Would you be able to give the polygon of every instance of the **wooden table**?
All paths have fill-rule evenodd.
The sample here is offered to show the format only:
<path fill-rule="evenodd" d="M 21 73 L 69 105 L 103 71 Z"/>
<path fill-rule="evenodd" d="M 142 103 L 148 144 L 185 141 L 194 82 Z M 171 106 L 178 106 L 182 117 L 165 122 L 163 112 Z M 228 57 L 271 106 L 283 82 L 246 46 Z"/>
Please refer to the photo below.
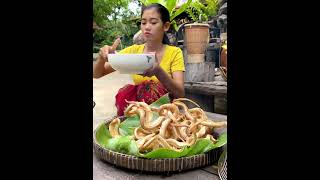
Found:
<path fill-rule="evenodd" d="M 227 82 L 223 81 L 215 81 L 211 82 L 185 82 L 184 84 L 186 93 L 187 92 L 196 93 L 200 94 L 209 95 L 226 96 L 227 94 Z"/>
<path fill-rule="evenodd" d="M 185 82 L 184 84 L 186 95 L 186 97 L 193 100 L 198 103 L 203 110 L 210 112 L 218 113 L 223 114 L 227 114 L 227 82 L 222 80 L 221 81 L 222 77 L 220 75 L 220 79 L 219 81 L 219 76 L 217 76 L 215 81 L 209 82 Z"/>
<path fill-rule="evenodd" d="M 107 180 L 116 179 L 123 180 L 121 179 L 130 180 L 135 180 L 162 179 L 166 178 L 170 179 L 181 180 L 203 180 L 207 179 L 214 180 L 220 180 L 217 172 L 217 167 L 212 165 L 207 167 L 182 172 L 178 173 L 165 174 L 154 174 L 138 171 L 134 171 L 125 169 L 121 169 L 114 166 L 108 163 L 104 162 L 97 158 L 93 151 L 93 180 Z M 227 121 L 227 116 L 213 113 L 207 113 L 208 118 L 217 121 Z M 93 114 L 94 129 L 101 123 L 106 119 L 108 119 L 108 117 L 105 118 L 99 117 L 95 114 Z M 226 128 L 219 131 L 219 133 L 228 131 Z"/>

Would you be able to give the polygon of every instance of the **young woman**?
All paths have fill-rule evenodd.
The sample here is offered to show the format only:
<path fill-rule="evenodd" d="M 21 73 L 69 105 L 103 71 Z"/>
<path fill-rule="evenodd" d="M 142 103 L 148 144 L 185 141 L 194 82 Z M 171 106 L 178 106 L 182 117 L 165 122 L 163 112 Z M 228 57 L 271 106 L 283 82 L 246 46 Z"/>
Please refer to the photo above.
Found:
<path fill-rule="evenodd" d="M 133 74 L 132 77 L 135 84 L 133 85 L 127 85 L 119 90 L 118 94 L 116 96 L 116 106 L 118 110 L 118 116 L 123 115 L 123 112 L 127 105 L 126 101 L 143 101 L 150 104 L 165 94 L 169 92 L 170 96 L 174 98 L 184 97 L 184 73 L 185 69 L 182 51 L 178 47 L 166 45 L 165 39 L 165 32 L 170 28 L 170 16 L 168 10 L 163 6 L 159 4 L 151 4 L 151 5 L 144 7 L 141 14 L 141 30 L 147 43 L 139 45 L 133 45 L 122 50 L 118 53 L 128 54 L 129 53 L 135 54 L 144 53 L 155 53 L 156 57 L 156 61 L 153 67 L 149 69 L 143 74 Z M 113 53 L 120 41 L 119 37 L 111 47 L 107 45 L 100 49 L 99 56 L 93 68 L 93 78 L 99 78 L 115 71 L 108 62 L 108 54 Z"/>

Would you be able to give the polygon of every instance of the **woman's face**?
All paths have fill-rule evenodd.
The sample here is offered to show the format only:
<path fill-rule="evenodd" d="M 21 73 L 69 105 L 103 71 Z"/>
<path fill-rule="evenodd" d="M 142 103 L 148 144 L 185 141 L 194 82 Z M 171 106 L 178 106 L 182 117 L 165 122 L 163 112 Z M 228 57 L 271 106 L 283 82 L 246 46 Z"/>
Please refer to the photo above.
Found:
<path fill-rule="evenodd" d="M 157 40 L 162 41 L 163 36 L 164 32 L 168 30 L 170 25 L 168 22 L 164 25 L 160 17 L 162 17 L 160 15 L 155 8 L 151 8 L 144 11 L 142 16 L 141 23 L 141 29 L 143 34 L 146 41 L 153 41 Z"/>

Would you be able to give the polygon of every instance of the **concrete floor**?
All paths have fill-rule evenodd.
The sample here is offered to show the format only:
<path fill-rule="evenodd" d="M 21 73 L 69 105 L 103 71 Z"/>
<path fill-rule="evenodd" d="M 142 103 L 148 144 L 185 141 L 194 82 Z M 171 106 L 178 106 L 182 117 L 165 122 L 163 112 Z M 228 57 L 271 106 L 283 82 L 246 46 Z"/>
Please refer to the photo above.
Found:
<path fill-rule="evenodd" d="M 118 72 L 114 72 L 110 74 L 99 79 L 93 79 L 93 99 L 96 103 L 96 105 L 94 109 L 93 110 L 94 115 L 96 116 L 93 121 L 93 127 L 94 127 L 102 121 L 106 117 L 108 117 L 116 114 L 117 110 L 115 106 L 115 96 L 120 88 L 127 84 L 132 84 L 133 82 L 130 76 L 131 75 L 123 74 L 119 74 Z"/>

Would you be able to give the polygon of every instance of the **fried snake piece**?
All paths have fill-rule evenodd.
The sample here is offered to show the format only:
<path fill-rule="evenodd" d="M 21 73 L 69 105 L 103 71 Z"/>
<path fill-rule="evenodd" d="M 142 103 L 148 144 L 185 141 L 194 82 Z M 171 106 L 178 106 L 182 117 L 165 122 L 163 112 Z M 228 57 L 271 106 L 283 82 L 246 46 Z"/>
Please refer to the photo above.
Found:
<path fill-rule="evenodd" d="M 148 127 L 146 128 L 150 130 L 155 128 L 160 125 L 161 125 L 161 124 L 166 118 L 163 116 L 159 116 L 157 119 L 151 122 L 149 122 L 145 123 L 145 126 Z"/>
<path fill-rule="evenodd" d="M 206 134 L 208 127 L 206 126 L 201 126 L 200 124 L 200 129 L 196 134 L 197 138 L 201 138 L 202 137 Z"/>
<path fill-rule="evenodd" d="M 145 130 L 140 127 L 138 127 L 134 129 L 134 138 L 137 139 L 141 139 L 150 134 L 152 134 L 152 132 Z"/>
<path fill-rule="evenodd" d="M 170 145 L 166 140 L 167 139 L 165 139 L 159 135 L 158 134 L 158 139 L 159 145 L 160 143 L 162 147 L 165 148 L 177 151 L 179 150 L 175 148 Z"/>
<path fill-rule="evenodd" d="M 144 102 L 133 101 L 129 101 L 125 100 L 127 103 L 132 104 L 138 107 L 143 107 L 143 108 L 151 111 L 151 109 L 148 104 L 147 104 Z"/>
<path fill-rule="evenodd" d="M 187 134 L 192 134 L 197 132 L 198 127 L 200 123 L 201 122 L 195 122 L 197 123 L 192 122 L 191 123 L 187 131 Z"/>
<path fill-rule="evenodd" d="M 218 142 L 217 141 L 211 134 L 207 134 L 205 138 L 205 139 L 209 139 L 210 140 L 214 143 Z"/>
<path fill-rule="evenodd" d="M 135 112 L 139 115 L 140 119 L 140 123 L 142 128 L 146 130 L 152 130 L 161 124 L 161 122 L 165 119 L 163 118 L 165 117 L 161 116 L 154 121 L 152 121 L 153 115 L 152 111 L 148 104 L 147 104 L 144 102 L 126 101 L 126 102 L 134 105 L 137 107 L 138 107 Z M 129 106 L 130 108 L 130 105 Z"/>
<path fill-rule="evenodd" d="M 166 130 L 166 134 L 168 131 L 168 134 L 170 134 L 170 136 L 166 136 L 163 138 L 167 139 L 170 138 L 177 139 L 178 138 L 176 132 L 173 130 L 175 130 L 173 126 L 172 126 L 170 122 Z"/>
<path fill-rule="evenodd" d="M 200 107 L 198 104 L 191 100 L 187 98 L 176 98 L 178 99 L 174 99 L 173 102 L 180 101 L 188 101 L 192 103 L 198 107 Z"/>
<path fill-rule="evenodd" d="M 160 145 L 158 141 L 158 138 L 156 137 L 153 138 L 155 139 L 149 139 L 152 140 L 148 145 L 147 142 L 144 144 L 147 144 L 147 146 L 144 147 L 143 150 L 147 150 L 148 151 L 157 149 L 161 146 Z"/>
<path fill-rule="evenodd" d="M 159 108 L 154 107 L 150 107 L 151 111 L 158 112 L 159 110 Z"/>
<path fill-rule="evenodd" d="M 181 136 L 185 141 L 188 135 L 187 134 L 188 127 L 193 123 L 191 121 L 187 121 L 187 120 L 181 123 L 181 124 L 185 126 L 183 127 L 179 127 L 178 129 Z"/>
<path fill-rule="evenodd" d="M 151 138 L 155 136 L 155 134 L 153 133 L 151 134 L 150 134 L 146 136 L 141 139 L 137 140 L 136 142 L 139 149 L 140 152 L 143 148 L 143 146 L 145 143 L 147 141 Z"/>
<path fill-rule="evenodd" d="M 193 109 L 189 109 L 189 111 L 194 118 L 198 119 L 201 118 L 199 119 L 203 118 L 204 114 L 203 110 L 200 108 L 191 108 Z"/>
<path fill-rule="evenodd" d="M 165 133 L 165 137 L 166 139 L 172 137 L 172 130 L 169 125 L 168 128 Z"/>
<path fill-rule="evenodd" d="M 162 122 L 159 133 L 159 135 L 164 138 L 165 138 L 165 133 L 166 135 L 167 128 L 169 124 L 172 120 L 173 119 L 167 118 Z"/>
<path fill-rule="evenodd" d="M 161 124 L 165 119 L 165 117 L 163 116 L 159 116 L 156 120 L 152 121 L 153 115 L 153 113 L 150 108 L 146 108 L 142 107 L 142 108 L 145 112 L 145 117 L 140 118 L 140 123 L 142 128 L 146 130 L 153 130 Z"/>
<path fill-rule="evenodd" d="M 136 104 L 132 104 L 134 103 L 130 104 L 129 105 L 124 111 L 124 115 L 127 117 L 130 117 L 136 114 L 136 110 L 137 108 Z"/>
<path fill-rule="evenodd" d="M 194 119 L 191 114 L 190 114 L 187 106 L 183 103 L 179 101 L 174 101 L 173 104 L 177 105 L 179 108 L 179 106 L 182 107 L 183 111 L 184 109 L 184 113 L 187 119 L 191 120 L 195 120 Z"/>
<path fill-rule="evenodd" d="M 171 120 L 172 118 L 173 122 L 177 122 L 177 118 L 175 117 L 174 116 L 171 112 L 172 111 L 168 111 L 167 115 Z"/>
<path fill-rule="evenodd" d="M 216 128 L 226 127 L 227 126 L 227 122 L 225 121 L 221 121 L 217 122 L 213 121 L 204 121 L 200 123 L 202 125 L 211 127 Z"/>
<path fill-rule="evenodd" d="M 181 127 L 178 129 L 181 136 L 184 140 L 186 139 L 187 135 L 187 127 Z"/>
<path fill-rule="evenodd" d="M 145 142 L 141 148 L 141 150 L 144 150 L 153 149 L 151 145 L 153 144 L 153 143 L 157 138 L 157 136 L 153 136 L 155 137 L 152 137 Z"/>
<path fill-rule="evenodd" d="M 112 137 L 115 137 L 120 136 L 119 131 L 120 120 L 119 118 L 115 118 L 109 125 L 109 130 Z"/>
<path fill-rule="evenodd" d="M 190 137 L 189 135 L 186 139 L 186 143 L 187 143 L 191 146 L 192 145 L 196 142 L 197 138 L 196 133 L 192 133 Z"/>
<path fill-rule="evenodd" d="M 173 104 L 163 104 L 165 105 L 161 105 L 159 108 L 159 115 L 163 116 L 167 116 L 166 115 L 164 112 L 164 110 L 171 111 L 174 116 L 177 117 L 178 117 L 179 113 L 179 110 L 177 106 Z"/>
<path fill-rule="evenodd" d="M 173 138 L 174 139 L 179 139 L 184 142 L 185 142 L 185 140 L 181 134 L 180 135 L 179 127 L 173 126 L 171 122 L 170 126 L 172 127 L 172 131 L 174 135 Z"/>

